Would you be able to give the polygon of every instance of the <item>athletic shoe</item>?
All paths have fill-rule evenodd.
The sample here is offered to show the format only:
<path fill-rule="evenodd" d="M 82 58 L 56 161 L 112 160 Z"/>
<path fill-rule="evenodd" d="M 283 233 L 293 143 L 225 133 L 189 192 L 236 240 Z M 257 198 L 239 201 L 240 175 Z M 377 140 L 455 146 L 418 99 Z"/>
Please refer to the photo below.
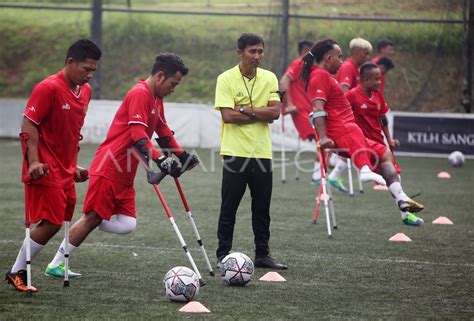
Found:
<path fill-rule="evenodd" d="M 15 288 L 18 291 L 22 292 L 26 292 L 28 291 L 27 282 L 27 271 L 25 270 L 19 270 L 18 272 L 14 273 L 10 271 L 8 271 L 5 275 L 5 280 L 6 280 L 8 284 L 12 284 Z M 32 286 L 32 292 L 34 293 L 38 292 L 38 289 Z"/>
<path fill-rule="evenodd" d="M 60 264 L 56 266 L 53 266 L 49 263 L 45 271 L 45 275 L 52 277 L 59 278 L 64 278 L 64 272 L 65 268 L 64 267 L 64 263 L 60 263 Z M 83 276 L 81 274 L 73 272 L 69 269 L 68 271 L 68 275 L 69 279 L 75 279 L 80 278 Z"/>
<path fill-rule="evenodd" d="M 227 255 L 222 255 L 218 257 L 217 260 L 217 269 L 220 269 L 223 265 L 222 261 L 225 257 Z"/>
<path fill-rule="evenodd" d="M 402 200 L 398 201 L 398 205 L 399 209 L 403 212 L 410 212 L 415 213 L 419 212 L 424 209 L 424 205 L 421 204 L 409 198 L 406 200 Z"/>
<path fill-rule="evenodd" d="M 348 193 L 349 192 L 347 188 L 344 185 L 342 179 L 339 178 L 334 180 L 332 179 L 328 179 L 329 182 L 332 187 L 335 188 L 340 191 L 344 193 Z"/>
<path fill-rule="evenodd" d="M 403 214 L 406 216 L 402 219 L 403 223 L 407 225 L 418 226 L 422 225 L 424 222 L 424 220 L 411 213 L 408 212 Z"/>
<path fill-rule="evenodd" d="M 288 266 L 284 264 L 280 263 L 274 260 L 271 256 L 267 255 L 267 256 L 260 257 L 256 257 L 255 260 L 254 266 L 258 268 L 267 268 L 280 270 L 284 270 L 288 269 Z"/>

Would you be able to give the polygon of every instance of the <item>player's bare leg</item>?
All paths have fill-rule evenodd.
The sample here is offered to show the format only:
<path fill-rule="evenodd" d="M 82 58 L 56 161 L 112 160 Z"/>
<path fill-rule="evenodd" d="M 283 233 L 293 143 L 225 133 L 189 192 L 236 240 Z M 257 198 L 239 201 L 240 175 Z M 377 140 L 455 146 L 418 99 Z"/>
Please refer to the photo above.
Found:
<path fill-rule="evenodd" d="M 60 226 L 53 224 L 46 220 L 42 220 L 36 227 L 32 229 L 30 236 L 31 258 L 31 262 L 37 256 L 47 242 L 60 230 Z M 26 280 L 27 276 L 26 269 L 27 262 L 26 261 L 26 246 L 24 242 L 18 254 L 15 262 L 11 269 L 6 274 L 5 278 L 9 284 L 13 285 L 15 289 L 21 292 L 26 292 L 27 290 Z M 34 286 L 32 291 L 36 292 L 38 291 Z"/>
<path fill-rule="evenodd" d="M 380 167 L 382 175 L 384 178 L 390 191 L 398 206 L 402 214 L 402 219 L 405 224 L 410 225 L 418 226 L 424 223 L 423 219 L 420 218 L 412 213 L 417 212 L 423 210 L 424 206 L 409 198 L 403 190 L 400 181 L 399 177 L 393 164 L 393 159 L 392 155 L 388 149 L 387 151 L 383 156 L 382 161 Z"/>
<path fill-rule="evenodd" d="M 70 229 L 69 242 L 68 247 L 69 255 L 71 255 L 87 237 L 103 220 L 93 210 L 87 214 L 85 214 L 76 222 L 73 225 Z M 64 268 L 64 254 L 65 240 L 63 240 L 54 258 L 48 265 L 45 272 L 46 275 L 59 278 L 63 278 L 65 273 Z M 68 274 L 69 279 L 80 278 L 81 274 L 73 272 L 69 269 Z"/>

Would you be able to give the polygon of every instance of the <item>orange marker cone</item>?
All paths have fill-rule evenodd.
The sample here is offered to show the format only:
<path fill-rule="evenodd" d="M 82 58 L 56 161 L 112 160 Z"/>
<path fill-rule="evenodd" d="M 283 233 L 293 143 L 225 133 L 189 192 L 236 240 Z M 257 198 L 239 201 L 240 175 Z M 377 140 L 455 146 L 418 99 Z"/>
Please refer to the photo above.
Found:
<path fill-rule="evenodd" d="M 451 175 L 447 172 L 441 171 L 443 172 L 439 172 L 437 176 L 439 178 L 447 179 L 451 178 Z"/>
<path fill-rule="evenodd" d="M 407 236 L 403 233 L 397 233 L 389 239 L 389 241 L 400 242 L 411 242 L 412 240 Z"/>
<path fill-rule="evenodd" d="M 260 281 L 275 282 L 285 282 L 286 280 L 286 279 L 276 272 L 269 272 L 267 273 L 259 279 Z"/>
<path fill-rule="evenodd" d="M 432 222 L 432 224 L 445 225 L 452 225 L 454 224 L 450 219 L 446 217 L 440 216 Z"/>
<path fill-rule="evenodd" d="M 180 312 L 191 313 L 208 313 L 212 312 L 199 302 L 197 301 L 191 301 L 185 305 L 180 309 L 179 310 Z"/>

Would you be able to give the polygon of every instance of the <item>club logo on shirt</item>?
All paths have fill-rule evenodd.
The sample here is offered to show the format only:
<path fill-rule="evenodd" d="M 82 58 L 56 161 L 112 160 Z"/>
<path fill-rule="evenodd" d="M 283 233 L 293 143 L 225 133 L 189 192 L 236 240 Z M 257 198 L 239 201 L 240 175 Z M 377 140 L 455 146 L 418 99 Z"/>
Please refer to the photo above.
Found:
<path fill-rule="evenodd" d="M 359 107 L 362 109 L 367 109 L 368 108 L 366 104 L 363 104 Z"/>
<path fill-rule="evenodd" d="M 142 116 L 138 114 L 135 115 L 131 117 L 134 119 L 142 119 Z"/>
<path fill-rule="evenodd" d="M 27 109 L 32 112 L 36 112 L 36 110 L 34 106 L 32 106 Z"/>
<path fill-rule="evenodd" d="M 151 112 L 151 114 L 155 114 L 155 109 L 153 108 Z"/>
<path fill-rule="evenodd" d="M 244 96 L 242 92 L 237 92 L 236 95 L 236 97 L 243 97 Z"/>
<path fill-rule="evenodd" d="M 64 106 L 63 104 L 62 109 L 66 110 L 70 110 L 70 107 L 68 103 L 64 104 Z"/>
<path fill-rule="evenodd" d="M 318 94 L 320 94 L 324 92 L 320 89 L 317 89 L 316 92 Z"/>
<path fill-rule="evenodd" d="M 350 80 L 349 77 L 345 77 L 344 80 L 349 81 Z"/>

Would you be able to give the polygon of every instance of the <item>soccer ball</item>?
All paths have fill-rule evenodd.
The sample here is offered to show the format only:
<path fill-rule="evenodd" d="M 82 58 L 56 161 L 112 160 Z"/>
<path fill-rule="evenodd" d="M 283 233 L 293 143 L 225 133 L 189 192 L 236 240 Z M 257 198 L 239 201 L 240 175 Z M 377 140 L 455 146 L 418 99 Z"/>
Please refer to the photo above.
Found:
<path fill-rule="evenodd" d="M 228 255 L 223 258 L 219 267 L 219 270 L 221 277 L 226 284 L 232 286 L 243 286 L 249 282 L 254 272 L 254 266 L 253 261 L 249 257 L 242 253 L 235 252 Z"/>
<path fill-rule="evenodd" d="M 163 284 L 165 292 L 166 297 L 173 301 L 186 302 L 190 301 L 198 294 L 200 286 L 198 277 L 194 271 L 186 267 L 181 266 L 177 266 L 168 271 L 163 280 Z"/>
<path fill-rule="evenodd" d="M 465 161 L 465 157 L 462 152 L 458 151 L 455 151 L 451 153 L 448 158 L 448 163 L 453 167 L 461 167 L 464 165 Z"/>

